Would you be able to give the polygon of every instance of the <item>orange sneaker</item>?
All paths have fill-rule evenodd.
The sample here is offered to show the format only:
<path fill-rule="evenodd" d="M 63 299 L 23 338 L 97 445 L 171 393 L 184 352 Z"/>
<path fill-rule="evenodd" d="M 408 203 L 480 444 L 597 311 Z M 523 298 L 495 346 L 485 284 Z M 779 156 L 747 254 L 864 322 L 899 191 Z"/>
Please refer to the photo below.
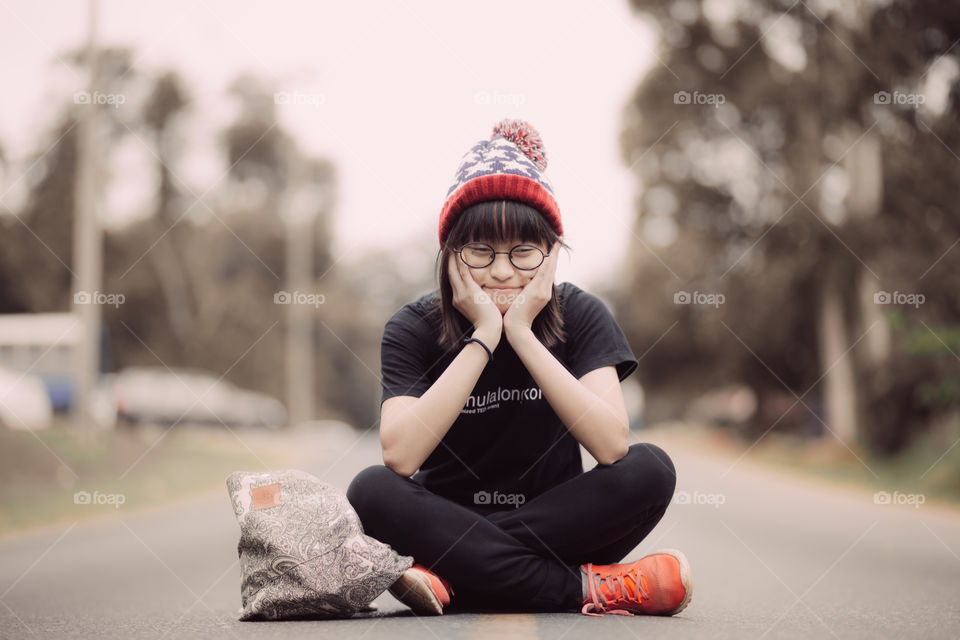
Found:
<path fill-rule="evenodd" d="M 414 564 L 389 588 L 389 592 L 396 598 L 409 607 L 418 615 L 442 615 L 443 607 L 450 603 L 450 596 L 454 593 L 449 583 L 422 565 Z"/>
<path fill-rule="evenodd" d="M 691 600 L 693 588 L 689 563 L 682 552 L 672 549 L 665 549 L 630 563 L 603 565 L 586 564 L 580 567 L 587 581 L 587 596 L 583 602 L 582 614 L 599 616 L 606 613 L 631 616 L 635 613 L 654 615 L 673 615 L 683 610 Z"/>

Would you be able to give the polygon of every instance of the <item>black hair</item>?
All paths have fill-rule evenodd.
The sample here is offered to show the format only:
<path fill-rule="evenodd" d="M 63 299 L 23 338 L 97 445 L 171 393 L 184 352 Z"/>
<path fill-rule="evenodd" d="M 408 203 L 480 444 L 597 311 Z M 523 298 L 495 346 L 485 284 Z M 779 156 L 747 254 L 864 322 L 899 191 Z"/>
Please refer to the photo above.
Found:
<path fill-rule="evenodd" d="M 439 313 L 441 318 L 438 342 L 446 350 L 454 348 L 475 329 L 470 323 L 452 304 L 453 292 L 449 277 L 449 257 L 454 249 L 458 249 L 468 242 L 507 243 L 517 241 L 544 245 L 549 250 L 559 239 L 562 247 L 569 248 L 538 209 L 520 202 L 511 200 L 497 200 L 477 203 L 465 208 L 457 217 L 438 253 L 436 270 L 440 295 L 428 313 Z M 552 284 L 552 298 L 533 321 L 532 330 L 539 340 L 548 348 L 566 340 L 561 311 L 557 296 L 556 284 Z"/>

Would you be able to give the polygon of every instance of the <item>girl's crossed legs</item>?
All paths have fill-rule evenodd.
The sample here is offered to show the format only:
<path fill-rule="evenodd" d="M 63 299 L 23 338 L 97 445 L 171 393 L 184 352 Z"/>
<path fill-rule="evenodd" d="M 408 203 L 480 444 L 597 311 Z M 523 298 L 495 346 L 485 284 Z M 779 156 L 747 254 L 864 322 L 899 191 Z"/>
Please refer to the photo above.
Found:
<path fill-rule="evenodd" d="M 650 443 L 632 444 L 627 455 L 611 465 L 600 465 L 563 483 L 512 510 L 496 511 L 486 516 L 427 490 L 422 485 L 379 464 L 363 469 L 349 485 L 346 495 L 362 521 L 365 533 L 393 547 L 399 554 L 408 555 L 450 582 L 456 594 L 449 608 L 476 608 L 524 611 L 580 611 L 582 599 L 580 564 L 609 564 L 618 562 L 644 539 L 661 519 L 674 493 L 676 477 L 673 463 L 662 449 Z"/>

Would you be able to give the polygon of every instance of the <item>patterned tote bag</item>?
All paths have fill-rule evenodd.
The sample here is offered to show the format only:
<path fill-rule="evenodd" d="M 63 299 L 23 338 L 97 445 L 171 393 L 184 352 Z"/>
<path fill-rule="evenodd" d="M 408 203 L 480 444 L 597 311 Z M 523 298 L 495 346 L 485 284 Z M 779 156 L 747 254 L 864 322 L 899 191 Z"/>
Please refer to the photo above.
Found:
<path fill-rule="evenodd" d="M 396 581 L 413 563 L 413 557 L 398 555 L 390 546 L 364 534 L 359 518 L 342 491 L 308 473 L 297 470 L 280 470 L 262 473 L 237 471 L 229 475 L 226 484 L 240 528 L 238 548 L 241 571 L 241 599 L 240 620 L 279 620 L 313 618 L 344 618 L 358 612 L 371 611 L 370 603 Z"/>

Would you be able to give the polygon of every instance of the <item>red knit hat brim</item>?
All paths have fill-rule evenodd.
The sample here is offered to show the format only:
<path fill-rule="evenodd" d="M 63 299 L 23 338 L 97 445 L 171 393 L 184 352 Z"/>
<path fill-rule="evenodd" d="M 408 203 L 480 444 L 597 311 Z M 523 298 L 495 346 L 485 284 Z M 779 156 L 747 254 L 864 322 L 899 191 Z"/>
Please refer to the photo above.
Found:
<path fill-rule="evenodd" d="M 497 174 L 478 177 L 466 183 L 446 201 L 440 215 L 439 236 L 442 245 L 458 214 L 466 208 L 480 202 L 494 200 L 511 200 L 518 201 L 538 209 L 551 225 L 558 235 L 563 234 L 559 208 L 554 198 L 546 188 L 536 181 L 524 176 L 512 174 Z"/>

